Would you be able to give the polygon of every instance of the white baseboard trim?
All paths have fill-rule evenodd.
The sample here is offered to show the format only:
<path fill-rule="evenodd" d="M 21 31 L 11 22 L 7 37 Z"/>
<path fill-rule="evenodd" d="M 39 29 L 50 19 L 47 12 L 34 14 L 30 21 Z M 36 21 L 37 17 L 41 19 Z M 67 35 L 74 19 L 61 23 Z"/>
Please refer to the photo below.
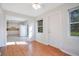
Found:
<path fill-rule="evenodd" d="M 49 44 L 49 45 L 57 48 L 63 52 L 68 54 L 72 56 L 78 56 L 76 54 L 69 52 L 64 49 L 62 49 L 62 48 L 55 45 Z"/>
<path fill-rule="evenodd" d="M 68 54 L 72 56 L 78 56 L 76 54 L 69 52 L 64 49 L 62 49 L 62 48 L 58 46 L 53 44 L 54 45 L 43 42 L 39 41 L 41 40 L 36 40 L 36 41 L 46 45 L 49 45 L 59 49 L 63 52 Z"/>
<path fill-rule="evenodd" d="M 69 52 L 65 51 L 67 50 L 61 49 L 59 47 L 60 50 L 72 56 L 78 56 L 76 54 Z"/>
<path fill-rule="evenodd" d="M 48 45 L 52 46 L 59 49 L 59 46 L 56 44 L 52 43 L 48 43 Z"/>
<path fill-rule="evenodd" d="M 48 44 L 39 40 L 36 40 L 36 41 L 46 45 L 48 45 Z"/>

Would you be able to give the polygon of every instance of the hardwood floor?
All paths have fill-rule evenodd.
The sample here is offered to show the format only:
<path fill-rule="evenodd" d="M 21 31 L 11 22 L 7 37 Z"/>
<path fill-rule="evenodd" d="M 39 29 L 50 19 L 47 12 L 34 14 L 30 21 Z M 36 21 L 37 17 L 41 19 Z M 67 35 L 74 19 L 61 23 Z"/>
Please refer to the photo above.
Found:
<path fill-rule="evenodd" d="M 65 53 L 54 47 L 50 47 L 52 46 L 42 44 L 36 41 L 32 41 L 34 42 L 28 42 L 28 44 L 19 44 L 15 43 L 14 45 L 8 45 L 4 47 L 2 47 L 1 52 L 2 50 L 2 55 L 5 56 L 69 56 L 69 55 Z M 26 41 L 26 43 L 27 43 L 27 42 Z"/>

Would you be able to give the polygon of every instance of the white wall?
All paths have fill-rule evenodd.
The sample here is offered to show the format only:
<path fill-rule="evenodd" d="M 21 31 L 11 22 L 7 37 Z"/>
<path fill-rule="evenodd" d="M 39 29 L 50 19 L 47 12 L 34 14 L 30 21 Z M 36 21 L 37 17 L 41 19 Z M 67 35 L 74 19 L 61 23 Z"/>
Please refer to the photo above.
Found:
<path fill-rule="evenodd" d="M 61 11 L 62 21 L 63 27 L 62 25 L 63 29 L 62 27 L 63 31 L 63 35 L 64 39 L 63 37 L 64 40 L 62 40 L 64 45 L 61 46 L 63 50 L 67 51 L 68 52 L 73 55 L 79 55 L 79 47 L 77 46 L 79 41 L 79 37 L 72 37 L 70 36 L 70 32 L 69 19 L 68 9 L 72 8 L 77 7 L 79 6 L 79 4 L 68 4 L 63 6 Z"/>
<path fill-rule="evenodd" d="M 79 4 L 65 4 L 61 5 L 61 6 L 54 9 L 49 12 L 46 13 L 42 15 L 37 17 L 36 21 L 41 19 L 42 17 L 44 21 L 44 25 L 43 23 L 44 27 L 44 32 L 42 33 L 38 33 L 37 31 L 37 27 L 36 28 L 36 40 L 42 43 L 47 44 L 49 43 L 50 45 L 55 46 L 58 48 L 71 55 L 79 55 L 79 46 L 78 48 L 79 42 L 78 44 L 79 40 L 79 37 L 71 37 L 69 34 L 69 29 L 70 31 L 69 24 L 69 18 L 68 9 L 79 6 Z M 37 23 L 36 25 L 37 26 Z"/>
<path fill-rule="evenodd" d="M 7 35 L 6 30 L 6 21 L 4 15 L 4 13 L 0 5 L 0 47 L 5 46 L 7 40 L 7 36 L 5 35 Z"/>
<path fill-rule="evenodd" d="M 48 20 L 46 19 L 49 19 L 45 16 L 47 15 L 43 16 L 45 15 L 41 15 L 41 16 L 36 18 L 36 40 L 45 44 L 49 43 L 48 42 L 47 38 L 48 40 Z M 37 25 L 38 20 L 40 20 L 43 19 L 43 31 L 44 29 L 43 33 L 38 33 L 38 23 Z"/>

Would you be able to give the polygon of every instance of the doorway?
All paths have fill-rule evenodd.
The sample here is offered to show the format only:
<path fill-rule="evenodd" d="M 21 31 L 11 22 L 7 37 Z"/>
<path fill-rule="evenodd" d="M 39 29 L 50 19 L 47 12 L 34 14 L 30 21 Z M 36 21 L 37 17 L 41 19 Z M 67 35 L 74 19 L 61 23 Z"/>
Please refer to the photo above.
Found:
<path fill-rule="evenodd" d="M 26 33 L 28 33 L 27 28 L 28 30 L 27 24 L 23 22 L 17 22 L 11 21 L 7 21 L 7 44 L 14 44 L 18 42 L 26 42 L 27 38 L 28 38 L 28 34 Z"/>

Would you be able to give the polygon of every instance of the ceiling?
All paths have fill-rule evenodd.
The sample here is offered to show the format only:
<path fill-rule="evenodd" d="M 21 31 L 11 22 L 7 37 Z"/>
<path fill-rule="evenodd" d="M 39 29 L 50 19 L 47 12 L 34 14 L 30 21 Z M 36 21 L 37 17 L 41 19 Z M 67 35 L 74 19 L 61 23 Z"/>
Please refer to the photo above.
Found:
<path fill-rule="evenodd" d="M 31 17 L 35 17 L 40 15 L 46 12 L 59 6 L 63 4 L 61 3 L 41 3 L 39 4 L 43 7 L 41 8 L 37 10 L 36 10 L 32 7 L 32 3 L 2 3 L 2 5 L 3 9 L 9 11 L 21 14 L 26 15 Z"/>

